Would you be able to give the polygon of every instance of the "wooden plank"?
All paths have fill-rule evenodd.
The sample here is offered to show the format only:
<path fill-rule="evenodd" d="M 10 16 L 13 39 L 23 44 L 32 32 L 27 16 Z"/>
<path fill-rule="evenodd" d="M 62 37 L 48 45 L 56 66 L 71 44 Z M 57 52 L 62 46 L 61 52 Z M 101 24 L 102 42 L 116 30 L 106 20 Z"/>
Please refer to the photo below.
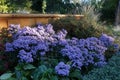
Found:
<path fill-rule="evenodd" d="M 0 18 L 5 18 L 5 17 L 9 18 L 13 18 L 16 17 L 14 18 L 21 17 L 19 18 L 24 17 L 29 17 L 30 18 L 31 17 L 36 18 L 34 17 L 43 18 L 52 18 L 61 17 L 72 16 L 79 17 L 83 17 L 83 15 L 72 15 L 58 14 L 0 14 Z"/>
<path fill-rule="evenodd" d="M 35 18 L 36 24 L 40 23 L 45 24 L 49 23 L 48 22 L 48 19 L 50 18 Z"/>
<path fill-rule="evenodd" d="M 6 28 L 8 25 L 8 23 L 6 19 L 0 19 L 0 31 L 2 28 Z"/>
<path fill-rule="evenodd" d="M 8 20 L 8 25 L 13 24 L 20 24 L 21 27 L 28 26 L 36 25 L 35 24 L 35 19 L 33 18 L 17 18 L 11 19 L 13 18 L 9 19 Z"/>

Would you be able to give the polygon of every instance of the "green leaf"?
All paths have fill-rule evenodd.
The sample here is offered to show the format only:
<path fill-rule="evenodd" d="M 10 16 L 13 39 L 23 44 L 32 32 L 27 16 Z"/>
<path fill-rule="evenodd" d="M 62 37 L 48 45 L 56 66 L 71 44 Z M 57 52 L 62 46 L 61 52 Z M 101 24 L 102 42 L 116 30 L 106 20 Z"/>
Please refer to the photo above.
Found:
<path fill-rule="evenodd" d="M 21 71 L 17 70 L 15 70 L 15 73 L 18 80 L 21 80 L 22 76 L 23 75 Z"/>
<path fill-rule="evenodd" d="M 29 80 L 25 77 L 22 77 L 22 80 Z"/>
<path fill-rule="evenodd" d="M 49 79 L 52 80 L 58 80 L 57 76 L 53 76 Z"/>
<path fill-rule="evenodd" d="M 10 77 L 12 78 L 6 79 L 9 80 L 16 80 L 18 79 L 14 78 Z"/>
<path fill-rule="evenodd" d="M 15 68 L 15 70 L 22 70 L 22 66 L 24 65 L 19 63 Z"/>
<path fill-rule="evenodd" d="M 0 80 L 5 80 L 10 78 L 13 74 L 14 73 L 4 73 L 6 74 L 2 74 L 0 77 Z"/>
<path fill-rule="evenodd" d="M 43 79 L 39 79 L 42 80 L 49 80 L 46 78 L 41 78 Z"/>
<path fill-rule="evenodd" d="M 46 72 L 47 68 L 45 65 L 42 65 L 38 67 L 33 73 L 31 77 L 32 78 L 34 79 L 32 80 L 39 80 L 39 78 L 42 78 L 43 73 Z"/>
<path fill-rule="evenodd" d="M 72 78 L 78 78 L 76 79 L 81 80 L 82 76 L 81 77 L 81 72 L 78 70 L 74 70 L 74 72 L 71 72 L 69 76 Z"/>
<path fill-rule="evenodd" d="M 36 67 L 30 64 L 26 64 L 23 68 L 25 69 L 23 70 L 26 70 L 35 69 Z"/>

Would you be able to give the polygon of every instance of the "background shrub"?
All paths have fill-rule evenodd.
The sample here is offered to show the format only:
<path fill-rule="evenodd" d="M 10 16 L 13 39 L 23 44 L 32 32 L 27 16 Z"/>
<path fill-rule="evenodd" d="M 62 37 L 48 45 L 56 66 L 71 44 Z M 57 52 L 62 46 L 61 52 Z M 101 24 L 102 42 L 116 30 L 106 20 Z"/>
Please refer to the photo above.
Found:
<path fill-rule="evenodd" d="M 56 20 L 51 20 L 50 22 L 54 27 L 55 30 L 59 30 L 64 28 L 65 29 L 68 31 L 68 37 L 71 37 L 69 38 L 73 37 L 82 38 L 93 37 L 97 37 L 101 35 L 101 33 L 105 33 L 109 34 L 108 33 L 112 35 L 112 34 L 109 30 L 108 31 L 106 27 L 99 24 L 100 23 L 99 18 L 100 14 L 98 14 L 98 13 L 93 6 L 83 6 L 81 9 L 81 14 L 85 15 L 84 16 L 84 17 L 80 19 L 76 19 L 75 17 L 70 17 L 70 16 Z"/>
<path fill-rule="evenodd" d="M 98 36 L 96 37 L 100 36 L 100 35 L 103 31 L 102 30 L 104 29 L 99 29 L 95 28 L 92 24 L 87 23 L 84 19 L 77 19 L 74 17 L 64 17 L 66 18 L 62 18 L 58 20 L 52 21 L 49 22 L 55 27 L 52 27 L 56 30 L 54 31 L 59 31 L 60 29 L 64 29 L 68 31 L 68 33 L 67 37 L 71 37 L 69 38 L 74 37 L 81 38 L 85 38 L 93 36 Z"/>

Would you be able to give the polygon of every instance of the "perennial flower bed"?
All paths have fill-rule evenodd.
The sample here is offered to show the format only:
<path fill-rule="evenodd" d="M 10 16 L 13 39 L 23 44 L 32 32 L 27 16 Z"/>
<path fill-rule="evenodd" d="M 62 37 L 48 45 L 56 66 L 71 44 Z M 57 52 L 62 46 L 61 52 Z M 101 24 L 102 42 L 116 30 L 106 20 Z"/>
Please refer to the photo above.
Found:
<path fill-rule="evenodd" d="M 105 55 L 106 51 L 110 49 L 112 46 L 112 48 L 114 51 L 118 51 L 119 47 L 118 45 L 114 43 L 114 38 L 111 37 L 106 34 L 101 34 L 101 36 L 99 38 L 95 37 L 89 37 L 85 39 L 79 39 L 74 37 L 70 39 L 68 38 L 66 38 L 67 32 L 66 30 L 62 29 L 61 31 L 57 32 L 56 33 L 53 29 L 53 26 L 50 24 L 48 24 L 44 26 L 40 24 L 35 27 L 32 28 L 27 26 L 23 28 L 20 28 L 20 25 L 17 25 L 11 24 L 9 28 L 9 33 L 13 35 L 12 36 L 13 40 L 11 42 L 7 42 L 5 46 L 6 46 L 6 55 L 10 55 L 14 56 L 12 57 L 15 61 L 14 63 L 16 64 L 14 70 L 9 72 L 9 73 L 4 74 L 0 77 L 4 78 L 5 75 L 9 75 L 7 79 L 30 80 L 49 80 L 47 79 L 54 80 L 80 80 L 82 79 L 82 75 L 84 75 L 94 68 L 101 67 L 102 67 L 107 64 L 106 58 L 108 58 Z"/>

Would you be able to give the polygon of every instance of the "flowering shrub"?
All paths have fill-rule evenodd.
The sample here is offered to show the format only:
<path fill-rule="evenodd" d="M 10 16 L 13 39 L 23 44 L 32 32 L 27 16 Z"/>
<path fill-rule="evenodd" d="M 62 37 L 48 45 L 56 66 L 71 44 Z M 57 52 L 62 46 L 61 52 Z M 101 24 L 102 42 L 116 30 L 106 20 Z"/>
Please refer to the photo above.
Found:
<path fill-rule="evenodd" d="M 99 39 L 104 43 L 104 46 L 108 48 L 105 54 L 105 55 L 107 59 L 111 57 L 112 57 L 113 54 L 119 51 L 119 45 L 114 43 L 115 41 L 116 40 L 112 37 L 105 34 L 102 34 Z"/>
<path fill-rule="evenodd" d="M 104 35 L 103 33 L 99 39 L 103 42 L 105 47 L 109 47 L 109 46 L 113 45 L 114 41 L 114 37 L 113 39 L 112 37 L 105 34 Z"/>
<path fill-rule="evenodd" d="M 36 27 L 34 27 L 32 28 L 27 26 L 21 29 L 19 25 L 11 25 L 9 29 L 13 37 L 13 41 L 10 43 L 6 43 L 6 50 L 7 54 L 11 53 L 14 55 L 15 53 L 16 58 L 18 58 L 19 63 L 27 63 L 32 64 L 36 66 L 41 65 L 45 65 L 49 68 L 52 68 L 51 74 L 54 74 L 54 72 L 60 76 L 65 76 L 69 77 L 71 74 L 72 69 L 78 69 L 79 71 L 76 70 L 75 74 L 79 72 L 81 70 L 82 72 L 83 67 L 88 68 L 89 66 L 96 67 L 101 67 L 106 64 L 106 60 L 104 56 L 105 51 L 107 50 L 108 46 L 106 46 L 107 41 L 105 40 L 110 40 L 108 39 L 104 39 L 104 36 L 102 39 L 102 35 L 100 38 L 92 37 L 91 37 L 84 39 L 73 38 L 71 39 L 66 39 L 67 31 L 63 29 L 57 33 L 53 30 L 53 26 L 50 24 L 44 26 L 40 24 Z M 35 75 L 40 75 L 38 71 L 38 74 Z M 104 42 L 106 41 L 106 43 Z M 111 43 L 110 41 L 109 43 Z M 41 67 L 40 68 L 41 70 Z M 46 69 L 47 71 L 47 68 Z"/>
<path fill-rule="evenodd" d="M 105 64 L 105 60 L 104 55 L 105 50 L 107 50 L 107 48 L 103 46 L 102 42 L 98 39 L 94 37 L 90 37 L 92 38 L 82 39 L 79 40 L 75 38 L 71 40 L 68 40 L 68 44 L 64 46 L 66 47 L 62 49 L 61 52 L 63 56 L 67 56 L 71 61 L 72 62 L 72 66 L 77 68 L 80 69 L 81 69 L 82 66 L 87 66 L 91 64 L 95 65 L 96 66 L 103 66 Z"/>
<path fill-rule="evenodd" d="M 14 26 L 13 28 L 13 24 L 12 26 L 10 26 L 9 30 L 10 28 L 11 32 L 14 37 L 13 36 L 14 41 L 11 43 L 6 43 L 6 51 L 9 52 L 14 51 L 12 52 L 17 52 L 18 54 L 18 56 L 16 57 L 20 58 L 19 62 L 20 61 L 29 63 L 27 62 L 33 62 L 34 60 L 35 58 L 36 60 L 36 55 L 40 56 L 44 56 L 46 52 L 50 51 L 49 50 L 49 46 L 53 44 L 53 43 L 57 43 L 60 40 L 64 39 L 66 34 L 66 30 L 65 32 L 64 30 L 59 32 L 60 33 L 55 34 L 54 30 L 52 29 L 52 25 L 48 24 L 50 25 L 46 25 L 44 28 L 42 25 L 38 25 L 38 26 L 34 28 L 26 27 L 22 29 L 20 29 L 14 34 L 12 33 L 16 32 L 13 30 L 17 30 L 18 28 L 18 26 L 16 26 L 17 29 L 12 30 L 14 29 L 11 29 L 16 27 Z"/>

